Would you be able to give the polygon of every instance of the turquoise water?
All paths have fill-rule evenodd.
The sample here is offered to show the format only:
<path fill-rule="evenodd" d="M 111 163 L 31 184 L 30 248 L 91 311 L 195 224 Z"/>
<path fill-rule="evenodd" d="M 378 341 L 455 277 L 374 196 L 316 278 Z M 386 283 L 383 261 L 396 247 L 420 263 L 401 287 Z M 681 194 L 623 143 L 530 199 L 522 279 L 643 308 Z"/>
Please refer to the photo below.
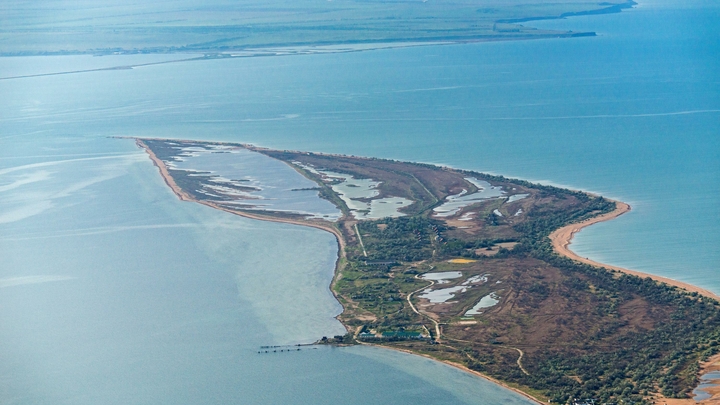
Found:
<path fill-rule="evenodd" d="M 256 354 L 260 345 L 306 342 L 343 332 L 334 317 L 341 309 L 328 290 L 337 251 L 334 239 L 322 231 L 237 218 L 196 204 L 177 202 L 147 158 L 129 141 L 106 136 L 139 136 L 246 142 L 274 148 L 308 150 L 429 162 L 535 180 L 598 192 L 631 203 L 634 211 L 618 219 L 588 228 L 578 235 L 572 249 L 596 260 L 683 280 L 720 293 L 720 204 L 720 105 L 717 55 L 720 8 L 709 1 L 681 5 L 652 1 L 625 13 L 534 24 L 599 31 L 600 37 L 410 48 L 346 54 L 219 60 L 149 66 L 143 68 L 0 81 L 0 295 L 0 403 L 353 403 L 525 403 L 521 398 L 466 374 L 422 358 L 371 348 L 305 350 L 280 354 Z M 148 61 L 148 56 L 101 58 L 81 57 L 0 58 L 0 77 Z"/>

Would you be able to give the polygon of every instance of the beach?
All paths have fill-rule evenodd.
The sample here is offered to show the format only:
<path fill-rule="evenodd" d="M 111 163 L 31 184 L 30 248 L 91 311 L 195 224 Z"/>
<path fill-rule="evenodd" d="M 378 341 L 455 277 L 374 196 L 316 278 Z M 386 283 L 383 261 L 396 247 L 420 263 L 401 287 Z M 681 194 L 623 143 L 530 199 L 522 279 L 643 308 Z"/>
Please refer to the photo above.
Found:
<path fill-rule="evenodd" d="M 714 385 L 697 391 L 703 391 L 712 397 L 700 401 L 696 401 L 693 399 L 682 399 L 658 397 L 656 401 L 657 404 L 672 405 L 692 405 L 696 404 L 707 405 L 716 405 L 720 404 L 720 378 L 709 382 Z M 700 376 L 712 372 L 720 371 L 720 354 L 719 354 L 712 357 L 705 362 L 701 364 Z"/>
<path fill-rule="evenodd" d="M 617 207 L 614 211 L 586 220 L 582 222 L 565 226 L 553 232 L 549 236 L 551 240 L 553 248 L 557 253 L 577 261 L 591 265 L 605 268 L 640 277 L 649 277 L 657 281 L 683 289 L 690 292 L 695 292 L 701 295 L 720 301 L 720 296 L 717 295 L 705 289 L 669 278 L 596 262 L 586 257 L 582 257 L 578 255 L 570 249 L 571 242 L 575 234 L 579 232 L 584 228 L 597 223 L 612 220 L 630 211 L 631 209 L 630 205 L 619 201 L 615 201 Z"/>

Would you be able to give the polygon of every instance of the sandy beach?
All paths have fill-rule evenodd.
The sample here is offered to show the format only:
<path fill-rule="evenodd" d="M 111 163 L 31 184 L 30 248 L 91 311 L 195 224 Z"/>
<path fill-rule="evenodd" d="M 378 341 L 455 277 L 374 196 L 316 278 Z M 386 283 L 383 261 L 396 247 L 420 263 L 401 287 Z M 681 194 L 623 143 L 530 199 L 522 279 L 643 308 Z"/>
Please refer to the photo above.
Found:
<path fill-rule="evenodd" d="M 157 157 L 154 153 L 143 141 L 139 139 L 135 139 L 137 146 L 143 149 L 147 153 L 154 164 L 159 170 L 162 177 L 165 182 L 172 190 L 176 195 L 180 199 L 184 201 L 194 201 L 194 199 L 180 188 L 169 173 L 167 167 L 163 161 Z"/>
<path fill-rule="evenodd" d="M 446 364 L 453 367 L 491 382 L 506 389 L 514 392 L 538 404 L 543 404 L 545 403 L 520 390 L 510 386 L 501 381 L 479 372 L 473 370 L 461 364 L 450 361 L 437 359 L 430 356 L 395 347 L 384 346 L 365 342 L 361 342 L 361 344 L 392 350 L 423 357 Z"/>
<path fill-rule="evenodd" d="M 575 234 L 588 226 L 615 218 L 630 211 L 631 207 L 626 203 L 615 201 L 617 208 L 611 212 L 576 224 L 572 224 L 561 228 L 551 233 L 550 237 L 554 250 L 558 253 L 577 261 L 595 266 L 602 267 L 641 277 L 649 277 L 657 281 L 664 283 L 720 301 L 720 297 L 709 291 L 693 285 L 668 278 L 601 263 L 580 256 L 573 252 L 569 247 Z M 720 380 L 714 380 L 717 385 L 704 390 L 713 397 L 698 402 L 691 398 L 681 399 L 659 397 L 655 399 L 655 404 L 672 405 L 713 404 L 720 405 Z M 707 362 L 702 364 L 700 375 L 720 370 L 720 355 L 716 355 Z"/>
<path fill-rule="evenodd" d="M 617 208 L 612 212 L 578 223 L 565 226 L 551 233 L 550 237 L 554 250 L 558 253 L 577 261 L 595 266 L 602 267 L 641 277 L 649 277 L 657 281 L 681 288 L 691 292 L 696 292 L 704 296 L 720 301 L 720 297 L 712 292 L 690 284 L 664 277 L 650 274 L 615 266 L 600 263 L 578 255 L 570 249 L 572 239 L 576 233 L 588 226 L 613 219 L 630 211 L 631 207 L 625 202 L 615 201 Z"/>

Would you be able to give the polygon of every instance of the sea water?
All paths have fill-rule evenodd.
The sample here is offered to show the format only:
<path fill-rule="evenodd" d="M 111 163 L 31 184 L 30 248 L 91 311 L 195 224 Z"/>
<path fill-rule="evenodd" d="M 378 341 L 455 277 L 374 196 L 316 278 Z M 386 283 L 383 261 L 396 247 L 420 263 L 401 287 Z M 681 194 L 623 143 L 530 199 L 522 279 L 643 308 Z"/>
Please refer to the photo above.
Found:
<path fill-rule="evenodd" d="M 0 280 L 0 403 L 39 404 L 203 404 L 232 403 L 301 404 L 429 402 L 436 403 L 528 403 L 521 397 L 448 366 L 419 357 L 371 348 L 294 347 L 346 331 L 334 318 L 342 309 L 329 290 L 338 247 L 333 235 L 316 229 L 250 220 L 177 199 L 142 152 L 132 142 L 90 137 L 60 138 L 36 144 L 35 156 L 4 155 L 0 207 L 0 254 L 3 258 Z M 283 346 L 264 350 L 263 346 Z"/>
<path fill-rule="evenodd" d="M 340 403 L 524 403 L 520 397 L 449 367 L 418 357 L 373 348 L 322 348 L 260 355 L 260 346 L 310 342 L 322 336 L 344 333 L 334 316 L 342 310 L 328 289 L 337 252 L 333 236 L 319 230 L 248 220 L 176 199 L 145 155 L 129 141 L 106 136 L 138 136 L 245 142 L 267 147 L 372 156 L 444 164 L 588 190 L 631 203 L 633 211 L 618 219 L 584 229 L 571 247 L 591 259 L 691 282 L 720 294 L 719 262 L 720 128 L 717 34 L 720 8 L 708 0 L 676 4 L 652 1 L 620 14 L 537 23 L 599 32 L 599 37 L 424 47 L 341 54 L 201 61 L 0 81 L 0 290 L 0 390 L 2 403 Z M 147 62 L 147 56 L 101 57 L 63 57 L 58 67 L 55 57 L 0 58 L 0 77 Z"/>

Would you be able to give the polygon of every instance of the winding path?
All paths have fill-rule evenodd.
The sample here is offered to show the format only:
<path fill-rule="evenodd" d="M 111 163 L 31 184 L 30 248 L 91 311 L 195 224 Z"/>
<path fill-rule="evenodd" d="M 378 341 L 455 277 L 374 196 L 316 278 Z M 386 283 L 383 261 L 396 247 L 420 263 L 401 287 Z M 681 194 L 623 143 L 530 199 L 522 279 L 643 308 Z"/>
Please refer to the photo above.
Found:
<path fill-rule="evenodd" d="M 519 356 L 516 362 L 523 373 L 527 375 L 530 375 L 528 371 L 523 367 L 522 363 L 522 359 L 524 355 L 524 353 L 521 349 L 512 347 L 514 348 L 513 349 L 517 350 L 519 354 Z"/>
<path fill-rule="evenodd" d="M 423 290 L 428 288 L 434 285 L 436 283 L 432 280 L 425 280 L 430 282 L 430 284 L 426 286 L 420 288 L 408 294 L 406 298 L 408 303 L 413 311 L 417 314 L 421 316 L 425 317 L 431 321 L 435 325 L 436 336 L 435 340 L 440 343 L 441 339 L 441 335 L 440 330 L 439 323 L 431 317 L 425 314 L 418 311 L 411 301 L 412 295 Z M 415 278 L 420 279 L 416 274 Z"/>

